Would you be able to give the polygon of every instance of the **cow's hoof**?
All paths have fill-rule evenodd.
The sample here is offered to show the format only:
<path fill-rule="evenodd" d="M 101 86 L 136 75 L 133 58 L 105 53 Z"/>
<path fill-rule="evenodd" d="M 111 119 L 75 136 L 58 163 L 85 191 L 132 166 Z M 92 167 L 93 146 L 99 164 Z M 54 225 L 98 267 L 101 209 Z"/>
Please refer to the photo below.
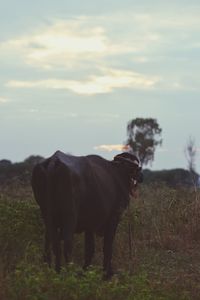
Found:
<path fill-rule="evenodd" d="M 89 265 L 83 265 L 82 269 L 84 270 L 82 271 L 87 271 L 89 267 Z"/>
<path fill-rule="evenodd" d="M 78 278 L 82 278 L 86 275 L 85 274 L 84 270 L 78 270 L 80 271 L 76 271 L 78 272 L 76 273 Z"/>
<path fill-rule="evenodd" d="M 111 280 L 112 276 L 113 278 L 114 273 L 112 272 L 104 272 L 102 279 L 105 280 Z"/>
<path fill-rule="evenodd" d="M 59 275 L 61 271 L 61 267 L 60 266 L 56 266 L 55 269 L 55 270 Z"/>

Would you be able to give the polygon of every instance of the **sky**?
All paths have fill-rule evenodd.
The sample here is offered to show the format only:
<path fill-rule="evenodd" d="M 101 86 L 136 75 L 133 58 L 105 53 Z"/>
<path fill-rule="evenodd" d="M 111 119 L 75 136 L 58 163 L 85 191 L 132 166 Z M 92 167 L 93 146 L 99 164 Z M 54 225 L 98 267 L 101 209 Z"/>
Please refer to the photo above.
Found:
<path fill-rule="evenodd" d="M 107 0 L 64 1 L 42 0 L 29 1 L 25 0 L 1 0 L 0 22 L 0 159 L 7 158 L 14 162 L 21 161 L 31 155 L 49 156 L 58 150 L 76 155 L 97 154 L 109 159 L 121 151 L 127 137 L 126 127 L 129 120 L 139 117 L 156 119 L 162 129 L 162 146 L 156 149 L 154 163 L 149 167 L 156 169 L 187 168 L 187 162 L 184 151 L 189 137 L 194 139 L 197 152 L 196 159 L 196 169 L 200 172 L 199 150 L 200 144 L 200 2 L 196 0 L 185 1 L 173 0 L 165 1 L 159 0 L 125 0 L 121 1 Z"/>

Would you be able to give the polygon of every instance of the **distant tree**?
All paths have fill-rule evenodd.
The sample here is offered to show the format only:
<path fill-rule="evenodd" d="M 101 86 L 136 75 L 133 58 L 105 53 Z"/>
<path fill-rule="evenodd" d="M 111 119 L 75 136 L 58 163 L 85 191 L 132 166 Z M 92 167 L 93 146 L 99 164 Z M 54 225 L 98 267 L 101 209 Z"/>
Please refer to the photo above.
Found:
<path fill-rule="evenodd" d="M 128 123 L 127 128 L 127 132 L 128 138 L 126 142 L 126 146 L 128 146 L 131 152 L 138 156 L 140 159 L 142 165 L 146 165 L 154 160 L 154 156 L 155 150 L 157 146 L 162 144 L 162 139 L 160 138 L 162 130 L 159 126 L 156 119 L 150 118 L 135 118 L 137 119 L 130 120 Z"/>
<path fill-rule="evenodd" d="M 1 161 L 0 159 L 0 167 L 7 167 L 13 164 L 12 163 L 11 161 L 6 159 L 2 159 Z"/>
<path fill-rule="evenodd" d="M 194 173 L 194 177 L 192 179 L 189 170 L 178 168 L 179 169 L 160 170 L 156 171 L 152 171 L 148 169 L 144 169 L 143 171 L 144 179 L 144 183 L 148 184 L 155 183 L 164 183 L 167 185 L 172 187 L 183 186 L 191 187 L 194 186 L 194 180 L 198 180 L 198 175 Z"/>
<path fill-rule="evenodd" d="M 187 141 L 186 146 L 184 150 L 185 150 L 185 154 L 188 164 L 188 168 L 193 185 L 194 190 L 196 194 L 196 198 L 197 204 L 199 201 L 198 196 L 197 189 L 199 186 L 199 179 L 200 177 L 196 171 L 195 163 L 197 152 L 196 146 L 195 143 L 195 139 L 191 136 L 190 135 Z M 197 209 L 198 211 L 198 208 Z"/>
<path fill-rule="evenodd" d="M 28 164 L 32 166 L 33 166 L 38 163 L 42 161 L 44 158 L 38 155 L 32 155 L 30 156 L 24 160 L 24 163 Z"/>
<path fill-rule="evenodd" d="M 188 164 L 188 169 L 191 173 L 195 172 L 195 163 L 197 151 L 196 150 L 195 140 L 191 135 L 188 139 L 188 140 L 186 144 L 185 150 L 185 154 Z"/>

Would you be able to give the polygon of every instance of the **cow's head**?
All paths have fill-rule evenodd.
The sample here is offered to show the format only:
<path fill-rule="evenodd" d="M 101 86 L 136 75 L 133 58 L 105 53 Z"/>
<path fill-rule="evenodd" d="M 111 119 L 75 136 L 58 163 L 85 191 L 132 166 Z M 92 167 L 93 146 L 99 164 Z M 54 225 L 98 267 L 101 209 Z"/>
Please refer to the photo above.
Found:
<path fill-rule="evenodd" d="M 129 174 L 130 184 L 130 192 L 133 196 L 135 189 L 136 191 L 137 184 L 143 182 L 143 178 L 142 169 L 139 159 L 133 154 L 126 152 L 119 154 L 114 157 L 114 161 L 121 164 L 127 172 L 128 176 Z"/>

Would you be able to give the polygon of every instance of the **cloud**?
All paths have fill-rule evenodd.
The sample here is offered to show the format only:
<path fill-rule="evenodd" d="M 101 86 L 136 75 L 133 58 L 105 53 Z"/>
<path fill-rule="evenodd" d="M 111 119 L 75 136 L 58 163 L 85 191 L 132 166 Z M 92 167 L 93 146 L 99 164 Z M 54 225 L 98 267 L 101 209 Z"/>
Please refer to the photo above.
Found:
<path fill-rule="evenodd" d="M 4 103 L 8 102 L 8 99 L 4 97 L 0 97 L 0 104 L 4 104 Z"/>
<path fill-rule="evenodd" d="M 199 71 L 197 60 L 191 55 L 194 50 L 198 53 L 196 49 L 199 45 L 197 39 L 200 33 L 200 20 L 196 11 L 192 8 L 186 12 L 180 13 L 176 6 L 172 14 L 168 14 L 168 11 L 160 11 L 156 9 L 150 9 L 147 14 L 137 10 L 96 16 L 79 16 L 66 19 L 51 19 L 47 25 L 43 26 L 39 25 L 35 30 L 0 43 L 0 59 L 9 61 L 13 66 L 17 65 L 19 71 L 26 66 L 40 70 L 43 79 L 46 74 L 46 79 L 34 81 L 14 80 L 9 82 L 9 86 L 52 88 L 69 90 L 81 95 L 90 95 L 110 92 L 117 88 L 145 88 L 155 86 L 159 89 L 173 89 L 178 90 L 192 88 L 199 89 L 199 82 L 193 87 L 194 79 Z M 184 82 L 184 74 L 191 74 L 191 84 Z M 45 71 L 54 73 L 55 79 L 49 79 L 49 74 Z M 107 71 L 99 74 L 102 67 Z M 159 78 L 164 79 L 156 85 Z M 28 68 L 28 77 L 32 76 Z M 39 75 L 34 73 L 31 68 L 33 76 Z M 58 73 L 63 79 L 57 78 Z M 115 74 L 111 74 L 114 70 Z"/>
<path fill-rule="evenodd" d="M 130 54 L 133 54 L 133 61 L 135 55 L 140 55 L 137 61 L 143 63 L 150 59 L 146 56 L 162 44 L 164 38 L 161 31 L 170 25 L 174 20 L 163 19 L 160 14 L 152 13 L 147 14 L 136 12 L 134 13 L 126 11 L 126 13 L 118 13 L 95 16 L 79 16 L 68 19 L 61 19 L 51 20 L 47 26 L 39 26 L 33 31 L 28 33 L 6 41 L 0 44 L 0 51 L 6 53 L 10 52 L 18 55 L 25 63 L 34 67 L 49 69 L 54 68 L 69 68 L 79 65 L 84 62 L 95 61 L 97 65 L 104 63 L 106 57 Z"/>
<path fill-rule="evenodd" d="M 108 93 L 112 92 L 115 88 L 126 88 L 141 89 L 152 88 L 160 80 L 157 78 L 153 78 L 145 76 L 141 74 L 125 70 L 103 69 L 103 74 L 96 76 L 91 76 L 86 80 L 79 81 L 77 80 L 50 79 L 34 81 L 24 81 L 12 80 L 7 82 L 6 86 L 16 88 L 33 88 L 56 89 L 62 89 L 71 91 L 77 94 L 84 95 L 91 95 L 104 93 Z"/>
<path fill-rule="evenodd" d="M 118 151 L 123 151 L 125 150 L 125 146 L 121 144 L 112 144 L 114 145 L 110 144 L 112 145 L 99 145 L 94 147 L 94 150 L 98 150 L 107 152 Z"/>
<path fill-rule="evenodd" d="M 25 63 L 35 67 L 44 68 L 68 68 L 77 65 L 84 61 L 96 61 L 102 57 L 113 54 L 122 53 L 132 50 L 122 44 L 116 44 L 108 38 L 104 27 L 96 22 L 95 18 L 87 17 L 78 17 L 73 20 L 59 20 L 53 21 L 51 25 L 41 28 L 27 35 L 21 36 L 18 37 L 0 44 L 0 50 L 6 52 L 15 49 L 15 53 L 18 52 L 18 55 L 21 56 Z"/>

